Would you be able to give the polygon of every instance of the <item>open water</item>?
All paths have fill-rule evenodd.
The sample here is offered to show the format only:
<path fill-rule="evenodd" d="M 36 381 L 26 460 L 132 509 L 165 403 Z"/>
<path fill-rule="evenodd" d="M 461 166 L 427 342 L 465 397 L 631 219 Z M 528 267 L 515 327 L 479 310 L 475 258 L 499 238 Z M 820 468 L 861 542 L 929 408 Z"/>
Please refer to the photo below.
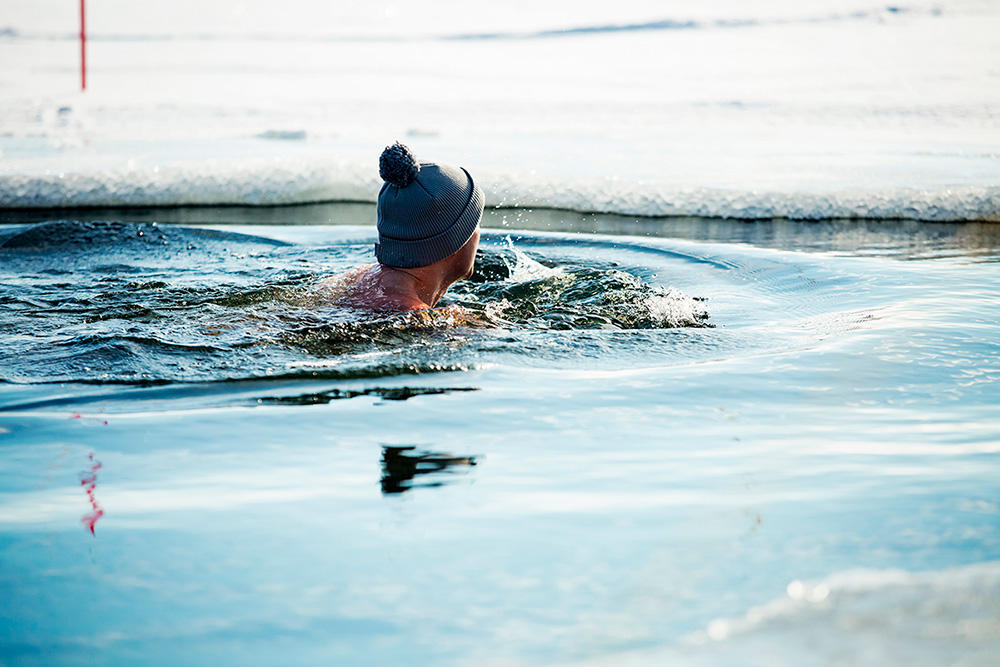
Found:
<path fill-rule="evenodd" d="M 997 224 L 831 221 L 813 223 L 631 218 L 548 211 L 490 212 L 475 280 L 452 289 L 441 312 L 423 317 L 365 317 L 337 307 L 325 278 L 370 260 L 371 205 L 256 209 L 297 225 L 249 224 L 253 210 L 215 209 L 80 213 L 58 222 L 40 211 L 0 229 L 0 591 L 0 664 L 410 664 L 992 665 L 1000 648 L 1000 269 L 1000 228 Z"/>
<path fill-rule="evenodd" d="M 4 0 L 0 12 L 0 622 L 0 665 L 537 665 L 990 666 L 1000 654 L 1000 222 L 1000 7 L 995 0 L 914 0 L 890 5 L 869 0 L 618 0 L 614 2 L 230 0 L 87 2 L 87 89 L 82 92 L 79 4 Z M 453 289 L 442 312 L 408 317 L 365 317 L 337 306 L 335 274 L 371 260 L 378 153 L 397 138 L 421 158 L 467 166 L 487 194 L 486 232 L 476 280 Z"/>

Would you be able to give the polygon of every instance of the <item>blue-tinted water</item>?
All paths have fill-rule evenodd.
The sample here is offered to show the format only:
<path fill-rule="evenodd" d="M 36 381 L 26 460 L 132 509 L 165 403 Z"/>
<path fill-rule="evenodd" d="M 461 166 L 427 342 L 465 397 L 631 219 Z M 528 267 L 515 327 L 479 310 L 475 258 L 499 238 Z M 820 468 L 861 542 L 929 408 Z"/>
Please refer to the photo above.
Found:
<path fill-rule="evenodd" d="M 0 390 L 0 661 L 9 664 L 503 664 L 988 664 L 1000 646 L 1000 412 L 1000 242 L 996 225 L 954 226 L 634 221 L 547 212 L 517 216 L 518 231 L 493 229 L 483 245 L 512 274 L 454 290 L 448 301 L 477 313 L 471 320 L 359 324 L 322 301 L 317 280 L 364 260 L 372 228 L 345 226 L 163 227 L 159 244 L 139 222 L 100 228 L 96 247 L 46 230 L 44 245 L 23 227 L 0 230 L 12 243 L 0 256 L 3 360 Z M 636 312 L 655 304 L 705 309 L 679 326 L 631 328 L 616 306 Z M 592 300 L 602 284 L 625 290 L 625 302 Z M 606 321 L 584 317 L 588 303 Z"/>

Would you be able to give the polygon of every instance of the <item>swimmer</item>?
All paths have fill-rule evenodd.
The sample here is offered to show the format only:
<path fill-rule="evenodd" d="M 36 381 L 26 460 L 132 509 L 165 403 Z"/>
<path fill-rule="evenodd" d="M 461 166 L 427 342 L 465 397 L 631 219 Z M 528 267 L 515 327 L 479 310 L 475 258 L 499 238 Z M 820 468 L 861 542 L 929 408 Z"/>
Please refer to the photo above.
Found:
<path fill-rule="evenodd" d="M 407 147 L 398 142 L 382 151 L 378 170 L 384 182 L 378 196 L 377 209 L 378 242 L 374 245 L 377 263 L 356 269 L 326 283 L 342 294 L 336 300 L 343 305 L 371 310 L 413 311 L 433 308 L 453 283 L 469 278 L 472 274 L 480 235 L 479 226 L 484 208 L 484 193 L 465 169 L 445 164 L 425 162 L 418 163 Z"/>

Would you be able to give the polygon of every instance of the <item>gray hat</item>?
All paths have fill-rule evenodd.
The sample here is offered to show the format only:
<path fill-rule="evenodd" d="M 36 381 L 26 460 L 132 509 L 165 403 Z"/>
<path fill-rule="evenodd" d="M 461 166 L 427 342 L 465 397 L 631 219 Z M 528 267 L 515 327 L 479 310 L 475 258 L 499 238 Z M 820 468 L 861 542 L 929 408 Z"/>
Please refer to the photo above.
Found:
<path fill-rule="evenodd" d="M 378 195 L 377 214 L 378 241 L 375 246 L 375 256 L 380 263 L 393 267 L 412 268 L 430 265 L 455 253 L 472 237 L 480 221 L 484 208 L 484 194 L 465 169 L 445 164 L 417 162 L 407 147 L 397 142 L 383 151 L 379 162 L 380 175 L 385 182 Z"/>

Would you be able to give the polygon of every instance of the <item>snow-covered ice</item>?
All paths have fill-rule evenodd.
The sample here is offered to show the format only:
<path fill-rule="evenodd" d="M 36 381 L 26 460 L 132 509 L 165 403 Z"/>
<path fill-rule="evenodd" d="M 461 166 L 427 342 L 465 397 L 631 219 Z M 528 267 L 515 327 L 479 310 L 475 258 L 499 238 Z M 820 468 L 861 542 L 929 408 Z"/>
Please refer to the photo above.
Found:
<path fill-rule="evenodd" d="M 249 204 L 373 200 L 379 184 L 375 165 L 381 148 L 399 138 L 420 157 L 463 164 L 482 182 L 491 206 L 553 207 L 642 215 L 823 218 L 1000 219 L 1000 4 L 984 0 L 960 0 L 892 6 L 858 0 L 681 3 L 648 0 L 608 3 L 504 0 L 496 2 L 325 3 L 312 0 L 198 2 L 184 0 L 162 5 L 104 0 L 88 7 L 88 89 L 79 91 L 79 17 L 74 3 L 6 0 L 0 24 L 0 205 L 7 208 L 238 203 Z"/>

